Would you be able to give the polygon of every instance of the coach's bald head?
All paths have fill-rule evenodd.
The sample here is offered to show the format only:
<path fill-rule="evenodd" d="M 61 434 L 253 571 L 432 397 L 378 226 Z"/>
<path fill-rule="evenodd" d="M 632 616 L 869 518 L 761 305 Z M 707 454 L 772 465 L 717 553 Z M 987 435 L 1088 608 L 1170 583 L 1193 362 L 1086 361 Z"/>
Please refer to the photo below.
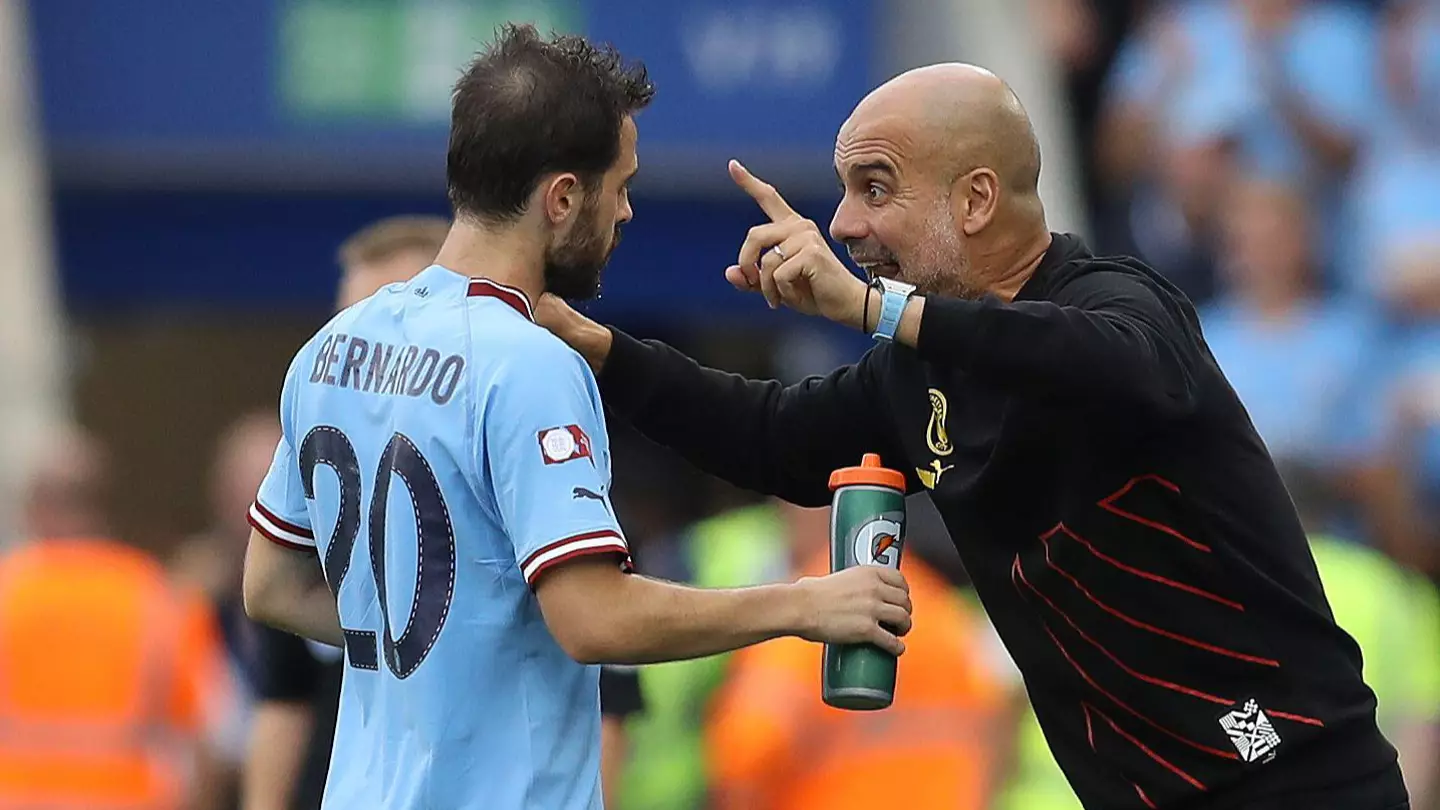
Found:
<path fill-rule="evenodd" d="M 948 63 L 914 69 L 891 80 L 863 98 L 840 130 L 835 147 L 835 167 L 847 192 L 831 223 L 831 235 L 847 245 L 855 261 L 873 272 L 914 283 L 923 291 L 970 297 L 1002 289 L 1012 281 L 1012 254 L 1032 254 L 1049 244 L 1038 188 L 1040 149 L 1029 118 L 1014 92 L 993 73 L 971 65 Z"/>

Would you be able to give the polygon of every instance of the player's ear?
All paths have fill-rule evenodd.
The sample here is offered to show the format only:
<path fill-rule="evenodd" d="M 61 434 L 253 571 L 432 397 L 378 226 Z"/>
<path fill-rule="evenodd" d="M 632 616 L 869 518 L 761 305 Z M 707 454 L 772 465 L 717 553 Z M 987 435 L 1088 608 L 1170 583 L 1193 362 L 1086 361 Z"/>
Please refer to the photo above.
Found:
<path fill-rule="evenodd" d="M 583 202 L 583 188 L 579 178 L 573 173 L 563 172 L 551 176 L 541 185 L 543 209 L 550 224 L 557 226 L 561 226 L 579 211 Z"/>

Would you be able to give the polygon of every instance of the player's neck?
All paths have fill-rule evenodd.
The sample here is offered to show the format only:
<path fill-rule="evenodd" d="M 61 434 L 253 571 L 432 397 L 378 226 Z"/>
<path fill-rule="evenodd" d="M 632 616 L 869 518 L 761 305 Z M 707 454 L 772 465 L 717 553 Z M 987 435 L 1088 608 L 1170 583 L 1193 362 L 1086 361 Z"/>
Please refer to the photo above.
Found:
<path fill-rule="evenodd" d="M 523 291 L 533 304 L 544 290 L 544 244 L 521 224 L 498 227 L 491 227 L 457 219 L 435 259 L 435 263 L 468 277 L 488 279 Z"/>

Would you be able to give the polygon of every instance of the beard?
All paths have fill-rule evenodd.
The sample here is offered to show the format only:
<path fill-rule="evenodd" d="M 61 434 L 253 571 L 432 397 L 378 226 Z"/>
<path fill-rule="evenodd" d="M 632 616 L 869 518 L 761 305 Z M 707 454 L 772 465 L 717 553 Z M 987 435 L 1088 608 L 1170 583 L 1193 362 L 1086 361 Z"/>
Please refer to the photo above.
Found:
<path fill-rule="evenodd" d="M 914 260 L 909 263 L 913 268 L 912 279 L 905 280 L 916 285 L 918 290 L 943 296 L 971 300 L 980 299 L 985 293 L 985 287 L 972 277 L 972 270 L 963 241 L 950 217 L 948 204 L 934 210 L 922 225 L 924 236 L 916 249 Z"/>
<path fill-rule="evenodd" d="M 598 206 L 586 201 L 568 238 L 548 248 L 545 256 L 544 277 L 546 291 L 566 300 L 591 300 L 599 297 L 601 274 L 620 238 L 620 226 L 615 226 L 609 240 L 598 227 Z"/>
<path fill-rule="evenodd" d="M 917 293 L 967 299 L 978 299 L 985 294 L 984 286 L 972 278 L 972 269 L 962 240 L 949 216 L 948 205 L 941 204 L 934 209 L 920 225 L 921 238 L 907 250 L 905 257 L 883 245 L 866 240 L 847 245 L 853 259 L 861 263 L 889 264 L 896 268 L 895 279 L 917 286 Z"/>

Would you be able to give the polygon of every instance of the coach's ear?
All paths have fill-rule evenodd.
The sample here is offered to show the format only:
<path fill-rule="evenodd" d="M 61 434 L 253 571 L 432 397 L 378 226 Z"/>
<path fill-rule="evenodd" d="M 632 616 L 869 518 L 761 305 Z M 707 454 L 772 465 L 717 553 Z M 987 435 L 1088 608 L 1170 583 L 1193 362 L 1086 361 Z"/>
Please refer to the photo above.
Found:
<path fill-rule="evenodd" d="M 582 183 L 575 173 L 563 172 L 552 175 L 541 183 L 538 191 L 541 197 L 540 206 L 551 226 L 558 228 L 565 227 L 572 218 L 580 211 L 583 204 L 584 190 Z"/>

